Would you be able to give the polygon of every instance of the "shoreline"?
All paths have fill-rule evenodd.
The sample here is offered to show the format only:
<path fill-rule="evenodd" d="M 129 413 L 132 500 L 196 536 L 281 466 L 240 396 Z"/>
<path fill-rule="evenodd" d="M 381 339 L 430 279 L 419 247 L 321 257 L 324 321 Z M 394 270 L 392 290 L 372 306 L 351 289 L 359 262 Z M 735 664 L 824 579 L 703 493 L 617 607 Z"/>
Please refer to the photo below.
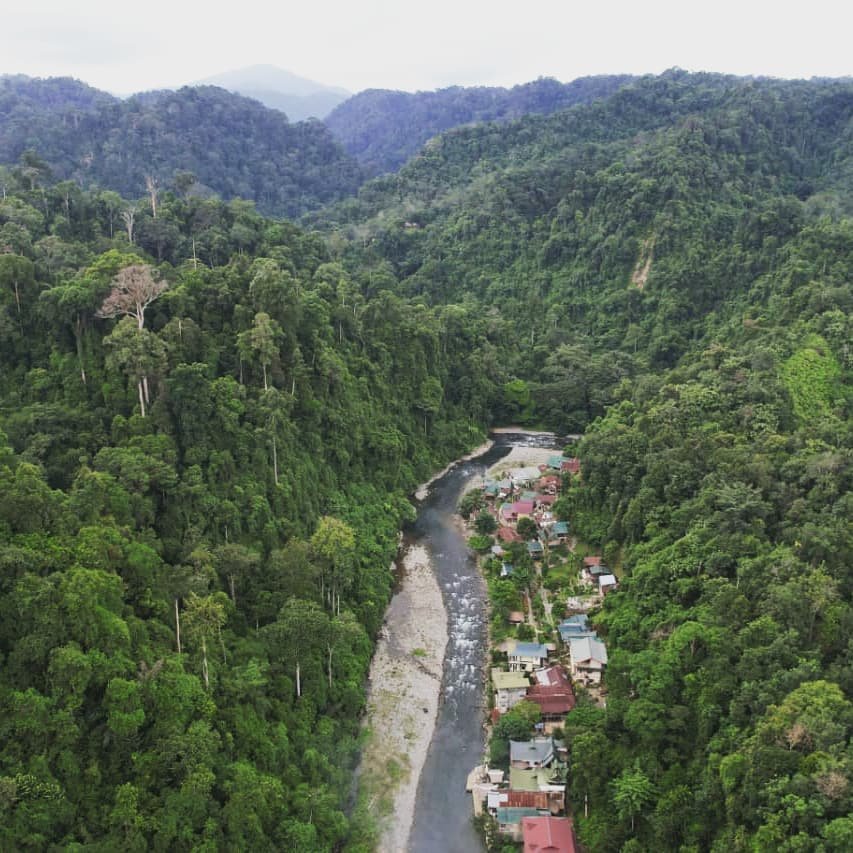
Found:
<path fill-rule="evenodd" d="M 377 849 L 386 853 L 402 853 L 406 850 L 414 816 L 418 785 L 437 720 L 445 650 L 448 640 L 448 622 L 441 591 L 425 546 L 411 545 L 400 557 L 402 581 L 389 605 L 370 668 L 365 722 L 370 734 L 361 756 L 360 783 L 367 798 L 369 812 L 377 814 L 380 837 Z"/>
<path fill-rule="evenodd" d="M 369 812 L 377 816 L 379 835 L 377 850 L 383 853 L 405 853 L 414 820 L 418 786 L 437 722 L 444 668 L 444 657 L 449 638 L 448 616 L 430 555 L 423 545 L 411 544 L 398 553 L 399 585 L 388 606 L 369 670 L 364 726 L 368 733 L 359 766 L 359 783 Z M 420 502 L 428 496 L 431 485 L 457 465 L 482 455 L 495 445 L 491 438 L 449 464 L 415 490 L 414 498 Z M 546 432 L 503 427 L 489 431 L 495 434 L 554 435 Z M 516 447 L 499 464 L 514 461 L 517 455 L 542 453 L 541 449 Z M 463 540 L 467 540 L 466 524 L 455 512 L 451 520 Z M 491 631 L 488 625 L 488 639 L 483 651 L 486 662 L 491 646 Z M 492 605 L 486 593 L 485 603 L 489 619 Z"/>
<path fill-rule="evenodd" d="M 490 450 L 494 444 L 493 439 L 487 439 L 486 441 L 468 453 L 451 462 L 427 481 L 419 486 L 414 493 L 414 498 L 419 501 L 423 501 L 428 496 L 431 485 L 446 474 L 456 465 L 463 462 L 468 461 Z"/>
<path fill-rule="evenodd" d="M 497 434 L 511 434 L 534 435 L 552 435 L 559 437 L 557 434 L 552 431 L 546 430 L 535 430 L 522 427 L 508 426 L 503 427 L 496 427 L 489 430 L 490 433 Z"/>

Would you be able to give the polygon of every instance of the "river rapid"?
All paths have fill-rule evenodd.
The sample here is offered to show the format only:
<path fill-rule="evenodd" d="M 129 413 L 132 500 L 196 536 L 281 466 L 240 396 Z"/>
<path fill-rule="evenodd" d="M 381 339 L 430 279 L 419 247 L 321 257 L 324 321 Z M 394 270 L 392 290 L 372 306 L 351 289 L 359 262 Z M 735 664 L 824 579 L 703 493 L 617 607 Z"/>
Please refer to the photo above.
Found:
<path fill-rule="evenodd" d="M 560 448 L 558 440 L 552 434 L 494 433 L 494 445 L 482 455 L 453 466 L 431 485 L 427 497 L 419 503 L 416 520 L 407 533 L 407 540 L 427 548 L 442 594 L 448 622 L 448 641 L 445 652 L 438 717 L 418 785 L 414 818 L 408 845 L 409 853 L 468 853 L 484 849 L 472 823 L 472 799 L 464 789 L 468 774 L 482 759 L 484 744 L 485 696 L 484 683 L 487 648 L 488 607 L 486 586 L 454 513 L 464 490 L 482 482 L 487 470 L 510 453 L 514 446 Z"/>

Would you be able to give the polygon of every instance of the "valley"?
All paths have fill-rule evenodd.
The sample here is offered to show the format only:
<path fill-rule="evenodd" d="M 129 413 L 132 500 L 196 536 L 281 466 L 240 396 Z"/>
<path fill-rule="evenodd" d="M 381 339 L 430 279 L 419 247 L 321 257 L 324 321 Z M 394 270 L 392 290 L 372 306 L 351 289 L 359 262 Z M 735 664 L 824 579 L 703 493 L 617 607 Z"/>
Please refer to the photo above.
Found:
<path fill-rule="evenodd" d="M 447 849 L 519 850 L 511 833 L 477 832 L 465 779 L 485 761 L 483 811 L 520 821 L 557 809 L 556 771 L 578 844 L 587 851 L 790 851 L 846 853 L 853 838 L 853 444 L 851 440 L 853 265 L 853 84 L 846 78 L 785 79 L 671 71 L 398 96 L 366 91 L 335 108 L 341 126 L 295 121 L 249 98 L 206 86 L 118 99 L 71 79 L 1 78 L 0 96 L 0 849 L 285 850 L 325 853 Z M 520 437 L 493 427 L 566 435 L 548 456 L 483 475 Z"/>

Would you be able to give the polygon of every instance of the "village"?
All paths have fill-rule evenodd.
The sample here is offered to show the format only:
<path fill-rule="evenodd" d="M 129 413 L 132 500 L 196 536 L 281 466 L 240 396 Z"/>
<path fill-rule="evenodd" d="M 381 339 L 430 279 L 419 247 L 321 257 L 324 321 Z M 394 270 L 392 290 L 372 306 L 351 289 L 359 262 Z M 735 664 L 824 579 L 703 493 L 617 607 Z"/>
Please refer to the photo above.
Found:
<path fill-rule="evenodd" d="M 577 849 L 569 805 L 566 801 L 567 751 L 562 738 L 567 719 L 580 701 L 603 707 L 606 702 L 603 674 L 607 664 L 607 646 L 592 627 L 587 614 L 599 607 L 607 594 L 619 587 L 617 578 L 598 554 L 594 554 L 574 537 L 560 497 L 572 478 L 580 477 L 580 461 L 576 458 L 552 453 L 542 460 L 527 458 L 520 467 L 507 467 L 512 458 L 493 467 L 482 481 L 464 495 L 459 511 L 467 521 L 470 547 L 478 553 L 489 588 L 492 611 L 490 630 L 491 656 L 487 762 L 471 771 L 466 788 L 472 794 L 474 815 L 491 844 L 522 843 L 524 853 L 574 853 Z"/>

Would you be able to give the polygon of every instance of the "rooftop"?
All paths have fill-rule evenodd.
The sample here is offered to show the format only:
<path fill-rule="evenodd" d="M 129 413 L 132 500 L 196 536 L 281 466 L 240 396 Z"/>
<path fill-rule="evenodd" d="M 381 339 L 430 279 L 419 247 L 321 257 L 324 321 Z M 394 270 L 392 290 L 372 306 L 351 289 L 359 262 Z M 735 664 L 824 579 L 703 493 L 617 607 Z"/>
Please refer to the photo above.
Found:
<path fill-rule="evenodd" d="M 513 791 L 538 791 L 552 784 L 557 785 L 564 784 L 558 781 L 552 780 L 553 774 L 553 768 L 538 768 L 532 769 L 510 768 L 510 786 Z"/>
<path fill-rule="evenodd" d="M 538 738 L 528 741 L 510 741 L 510 762 L 525 762 L 538 765 L 547 765 L 553 759 L 554 749 L 554 743 L 551 737 Z"/>
<path fill-rule="evenodd" d="M 519 824 L 523 818 L 530 817 L 539 816 L 539 812 L 536 808 L 516 807 L 499 807 L 497 810 L 497 821 L 501 824 Z"/>
<path fill-rule="evenodd" d="M 548 655 L 547 648 L 542 644 L 527 642 L 523 642 L 517 641 L 512 649 L 509 650 L 509 654 L 513 654 L 517 656 L 530 657 L 537 657 L 542 659 L 546 659 Z"/>
<path fill-rule="evenodd" d="M 576 849 L 571 818 L 557 818 L 550 816 L 531 817 L 522 818 L 522 824 L 524 844 L 523 853 L 575 853 Z"/>
<path fill-rule="evenodd" d="M 543 687 L 566 686 L 570 686 L 570 681 L 563 667 L 556 665 L 538 671 L 534 673 L 537 684 Z"/>
<path fill-rule="evenodd" d="M 529 682 L 523 673 L 515 672 L 507 672 L 497 668 L 493 668 L 491 672 L 493 684 L 496 689 L 520 689 L 529 687 Z"/>
<path fill-rule="evenodd" d="M 608 659 L 605 645 L 600 641 L 592 637 L 584 637 L 582 638 L 569 640 L 571 658 L 573 662 L 580 662 L 588 660 L 595 660 L 602 664 L 606 664 Z"/>
<path fill-rule="evenodd" d="M 511 471 L 511 477 L 514 481 L 521 482 L 525 482 L 538 480 L 541 476 L 541 473 L 538 467 L 534 467 L 524 467 Z"/>

